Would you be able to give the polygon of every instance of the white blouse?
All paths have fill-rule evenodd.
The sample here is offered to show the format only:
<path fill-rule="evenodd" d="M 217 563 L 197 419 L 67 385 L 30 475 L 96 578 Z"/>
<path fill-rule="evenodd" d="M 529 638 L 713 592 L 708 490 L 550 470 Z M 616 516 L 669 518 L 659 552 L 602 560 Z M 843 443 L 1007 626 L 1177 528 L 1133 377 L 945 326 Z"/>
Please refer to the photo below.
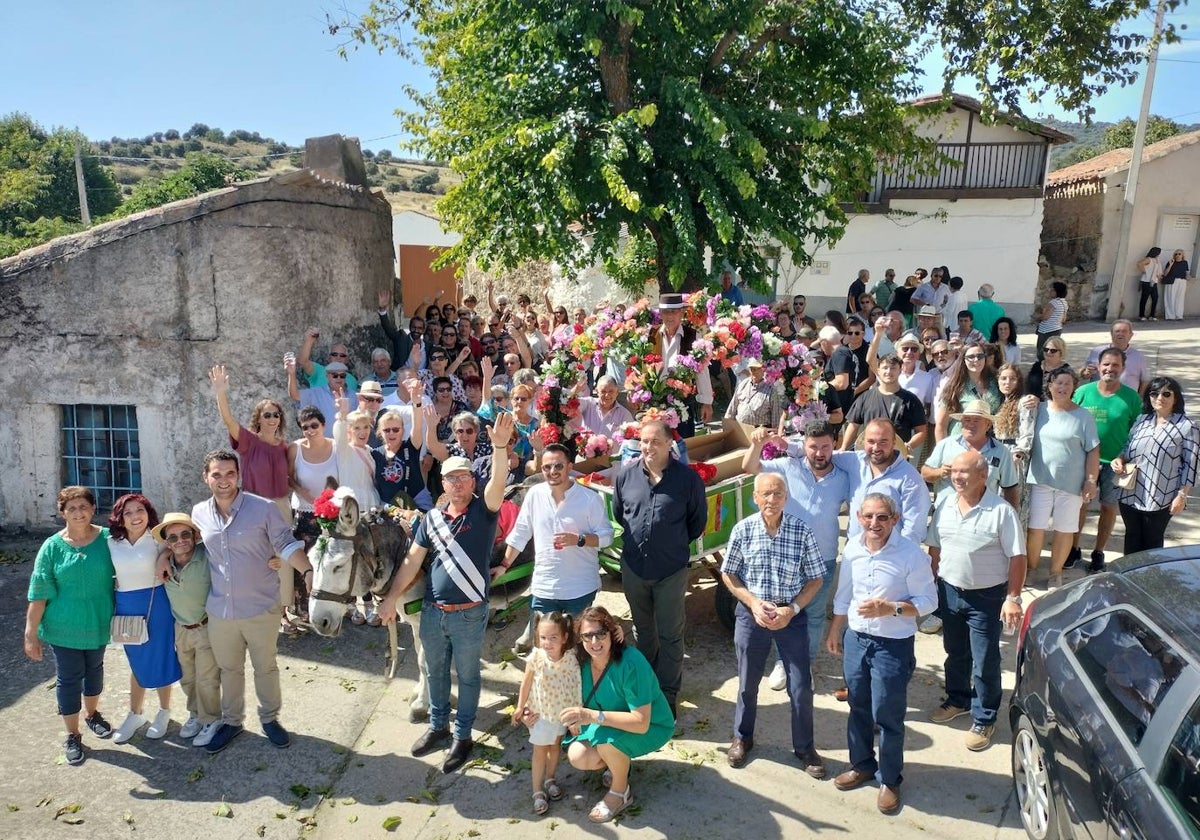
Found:
<path fill-rule="evenodd" d="M 109 538 L 108 543 L 116 576 L 116 590 L 121 591 L 134 591 L 152 588 L 157 585 L 155 574 L 156 559 L 160 547 L 147 530 L 137 542 L 132 544 L 126 539 L 118 539 Z"/>

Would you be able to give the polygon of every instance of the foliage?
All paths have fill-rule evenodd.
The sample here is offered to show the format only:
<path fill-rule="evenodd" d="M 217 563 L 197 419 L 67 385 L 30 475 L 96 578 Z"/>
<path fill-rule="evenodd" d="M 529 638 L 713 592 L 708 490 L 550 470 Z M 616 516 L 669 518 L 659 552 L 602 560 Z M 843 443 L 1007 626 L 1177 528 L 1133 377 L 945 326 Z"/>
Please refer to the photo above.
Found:
<path fill-rule="evenodd" d="M 175 201 L 192 197 L 208 191 L 226 186 L 236 181 L 253 177 L 253 173 L 222 157 L 211 154 L 193 152 L 188 154 L 183 168 L 159 180 L 140 183 L 126 202 L 122 204 L 115 215 L 120 217 Z"/>
<path fill-rule="evenodd" d="M 1055 150 L 1052 160 L 1052 170 L 1060 169 L 1115 149 L 1132 148 L 1137 122 L 1127 117 L 1116 123 L 1100 123 L 1089 127 L 1065 125 L 1061 129 L 1076 137 L 1076 142 Z M 1158 115 L 1150 115 L 1147 124 L 1146 146 L 1176 135 L 1200 129 L 1200 124 L 1184 125 Z"/>
<path fill-rule="evenodd" d="M 417 106 L 404 120 L 416 148 L 430 159 L 445 160 L 463 177 L 437 205 L 443 220 L 463 238 L 441 261 L 510 267 L 529 259 L 555 259 L 568 270 L 619 259 L 626 235 L 636 258 L 653 242 L 653 256 L 625 266 L 627 288 L 654 277 L 663 288 L 698 287 L 705 275 L 706 249 L 756 283 L 766 277 L 765 240 L 775 239 L 805 261 L 808 247 L 835 242 L 847 218 L 839 204 L 866 190 L 880 160 L 927 156 L 931 149 L 916 137 L 910 100 L 920 89 L 917 64 L 930 49 L 942 49 L 948 62 L 944 91 L 961 78 L 981 83 L 985 105 L 1019 111 L 1023 96 L 1052 99 L 1086 116 L 1092 96 L 1131 79 L 1143 37 L 1123 34 L 1120 26 L 1145 9 L 1149 0 L 1115 0 L 1094 8 L 1087 0 L 1033 0 L 1020 4 L 991 0 L 800 0 L 712 4 L 709 0 L 679 0 L 671 4 L 631 0 L 565 4 L 544 0 L 373 0 L 366 15 L 328 23 L 344 52 L 360 43 L 424 59 L 434 74 L 433 92 L 405 91 Z"/>
<path fill-rule="evenodd" d="M 1124 148 L 1132 148 L 1137 125 L 1136 121 L 1128 117 L 1110 126 L 1105 133 L 1104 150 Z M 1184 132 L 1184 126 L 1170 119 L 1156 115 L 1150 115 L 1147 121 L 1145 143 L 1148 145 Z"/>

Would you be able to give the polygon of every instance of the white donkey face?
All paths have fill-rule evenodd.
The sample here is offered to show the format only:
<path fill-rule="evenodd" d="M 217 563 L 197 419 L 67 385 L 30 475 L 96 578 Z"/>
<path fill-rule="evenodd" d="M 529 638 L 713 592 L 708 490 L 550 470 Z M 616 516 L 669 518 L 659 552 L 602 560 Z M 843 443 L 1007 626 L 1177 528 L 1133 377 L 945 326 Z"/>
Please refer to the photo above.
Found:
<path fill-rule="evenodd" d="M 308 554 L 313 568 L 313 590 L 338 595 L 351 595 L 354 543 L 352 539 L 326 539 L 318 542 Z M 340 633 L 346 607 L 343 602 L 310 597 L 310 620 L 317 633 L 323 636 L 334 636 Z M 338 535 L 351 538 L 356 534 L 359 521 L 359 506 L 352 495 L 347 495 L 342 501 L 340 512 L 334 528 Z M 321 548 L 321 542 L 325 542 L 325 549 Z"/>

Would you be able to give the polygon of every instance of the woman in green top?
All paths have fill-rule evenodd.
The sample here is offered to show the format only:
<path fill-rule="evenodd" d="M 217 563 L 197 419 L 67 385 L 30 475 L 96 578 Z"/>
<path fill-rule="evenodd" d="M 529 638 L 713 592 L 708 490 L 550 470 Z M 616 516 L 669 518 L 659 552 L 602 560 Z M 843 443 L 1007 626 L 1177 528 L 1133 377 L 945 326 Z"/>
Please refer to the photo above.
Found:
<path fill-rule="evenodd" d="M 114 605 L 113 587 L 114 569 L 108 546 L 108 531 L 91 523 L 97 509 L 92 491 L 80 486 L 68 486 L 59 492 L 56 506 L 67 527 L 45 540 L 38 553 L 29 586 L 24 651 L 31 660 L 41 661 L 44 643 L 50 644 L 56 667 L 56 693 L 58 709 L 67 731 L 66 761 L 73 766 L 83 762 L 84 756 L 79 721 L 82 693 L 88 728 L 99 738 L 109 738 L 113 729 L 97 709 L 103 685 L 104 650 L 110 639 L 110 624 Z"/>
<path fill-rule="evenodd" d="M 604 780 L 609 789 L 588 815 L 592 822 L 608 822 L 634 802 L 629 783 L 630 759 L 658 750 L 671 738 L 674 730 L 674 718 L 652 668 L 640 651 L 623 643 L 617 622 L 604 607 L 592 606 L 582 612 L 576 623 L 576 633 L 580 641 L 578 653 L 581 662 L 583 706 L 565 709 L 559 718 L 570 732 L 568 759 L 575 768 L 585 770 L 605 769 Z"/>

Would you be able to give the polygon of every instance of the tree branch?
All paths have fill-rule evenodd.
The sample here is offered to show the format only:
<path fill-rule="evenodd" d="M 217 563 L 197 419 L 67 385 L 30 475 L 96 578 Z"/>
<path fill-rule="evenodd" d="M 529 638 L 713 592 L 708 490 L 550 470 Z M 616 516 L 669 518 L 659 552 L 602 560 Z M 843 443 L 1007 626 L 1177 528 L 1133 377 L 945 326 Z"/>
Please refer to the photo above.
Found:
<path fill-rule="evenodd" d="M 737 29 L 730 29 L 724 34 L 714 50 L 708 62 L 707 67 L 709 71 L 715 70 L 719 65 L 723 59 L 725 54 L 736 39 L 740 33 Z"/>
<path fill-rule="evenodd" d="M 623 114 L 631 109 L 629 77 L 629 49 L 633 28 L 632 23 L 620 23 L 617 29 L 615 40 L 617 48 L 617 52 L 610 52 L 606 45 L 601 50 L 597 59 L 600 71 L 601 82 L 607 98 L 617 115 Z"/>

